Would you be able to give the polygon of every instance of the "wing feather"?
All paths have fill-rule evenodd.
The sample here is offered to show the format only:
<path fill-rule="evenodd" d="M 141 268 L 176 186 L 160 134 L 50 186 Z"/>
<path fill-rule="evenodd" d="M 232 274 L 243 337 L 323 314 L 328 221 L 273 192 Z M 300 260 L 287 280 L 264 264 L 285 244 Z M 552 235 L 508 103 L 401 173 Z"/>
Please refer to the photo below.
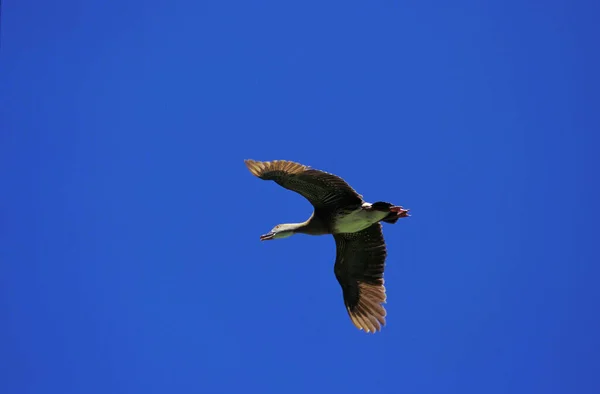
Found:
<path fill-rule="evenodd" d="M 336 259 L 334 270 L 336 277 L 342 288 L 344 303 L 351 320 L 356 327 L 367 332 L 378 332 L 385 324 L 386 311 L 383 305 L 386 301 L 386 292 L 383 275 L 387 253 L 381 225 L 376 223 L 366 229 L 356 233 L 333 234 L 336 242 Z"/>
<path fill-rule="evenodd" d="M 272 180 L 286 189 L 294 191 L 305 197 L 317 209 L 323 209 L 341 206 L 349 206 L 360 205 L 363 201 L 362 196 L 355 191 L 349 184 L 340 177 L 326 172 L 314 169 L 296 162 L 281 160 L 277 160 L 266 162 L 262 162 L 248 159 L 244 162 L 251 173 L 261 179 L 266 180 Z"/>

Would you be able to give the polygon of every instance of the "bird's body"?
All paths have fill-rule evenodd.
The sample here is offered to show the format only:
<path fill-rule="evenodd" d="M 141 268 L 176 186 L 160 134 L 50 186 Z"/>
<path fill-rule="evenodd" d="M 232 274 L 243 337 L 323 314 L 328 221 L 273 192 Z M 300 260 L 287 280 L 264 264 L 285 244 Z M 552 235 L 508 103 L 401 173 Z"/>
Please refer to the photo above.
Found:
<path fill-rule="evenodd" d="M 336 243 L 336 258 L 334 266 L 334 273 L 342 288 L 344 301 L 349 315 L 355 326 L 368 332 L 378 332 L 385 323 L 386 311 L 382 305 L 386 300 L 383 274 L 387 253 L 380 222 L 394 224 L 400 218 L 408 216 L 408 211 L 399 206 L 384 202 L 369 203 L 340 177 L 293 162 L 280 160 L 265 162 L 246 160 L 245 164 L 253 175 L 265 180 L 272 180 L 283 187 L 301 194 L 310 201 L 314 208 L 313 214 L 305 222 L 276 225 L 269 233 L 261 236 L 261 241 L 288 237 L 296 233 L 302 233 L 312 235 L 333 235 Z"/>
<path fill-rule="evenodd" d="M 353 233 L 361 231 L 380 221 L 389 215 L 389 212 L 372 209 L 372 204 L 364 203 L 359 208 L 343 211 L 334 219 L 333 224 L 332 233 L 336 234 L 339 233 Z"/>

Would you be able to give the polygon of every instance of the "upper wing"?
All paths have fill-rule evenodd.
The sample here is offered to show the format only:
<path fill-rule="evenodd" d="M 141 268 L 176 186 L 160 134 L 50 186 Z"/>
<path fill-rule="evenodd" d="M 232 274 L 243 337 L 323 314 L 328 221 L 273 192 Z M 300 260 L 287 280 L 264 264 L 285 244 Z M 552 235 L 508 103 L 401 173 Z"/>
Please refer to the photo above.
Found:
<path fill-rule="evenodd" d="M 342 288 L 345 306 L 354 325 L 359 329 L 363 329 L 367 332 L 375 332 L 380 330 L 385 324 L 386 309 L 381 305 L 386 302 L 386 293 L 383 277 L 387 253 L 380 223 L 376 223 L 366 229 L 356 233 L 333 234 L 336 244 L 336 259 L 334 270 L 336 277 Z"/>
<path fill-rule="evenodd" d="M 296 192 L 307 198 L 316 209 L 330 207 L 338 205 L 353 205 L 362 203 L 362 196 L 360 195 L 340 177 L 323 171 L 312 169 L 309 167 L 298 163 L 282 160 L 278 160 L 267 162 L 262 162 L 251 160 L 245 160 L 245 164 L 253 175 L 265 180 L 273 180 L 280 185 L 285 188 Z"/>

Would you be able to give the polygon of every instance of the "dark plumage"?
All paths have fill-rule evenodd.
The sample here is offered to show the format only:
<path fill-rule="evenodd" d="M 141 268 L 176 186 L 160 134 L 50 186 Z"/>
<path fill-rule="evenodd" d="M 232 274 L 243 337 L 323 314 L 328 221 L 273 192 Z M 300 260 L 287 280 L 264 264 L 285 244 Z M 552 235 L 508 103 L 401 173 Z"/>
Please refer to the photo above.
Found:
<path fill-rule="evenodd" d="M 314 211 L 306 222 L 276 225 L 269 233 L 261 236 L 261 241 L 287 237 L 297 233 L 316 235 L 332 234 L 336 243 L 336 258 L 334 266 L 334 273 L 342 289 L 344 302 L 351 320 L 356 327 L 367 332 L 378 332 L 385 324 L 386 311 L 382 304 L 386 303 L 386 293 L 384 283 L 384 271 L 387 252 L 380 221 L 393 224 L 400 218 L 408 216 L 408 211 L 399 206 L 384 202 L 369 203 L 340 177 L 294 162 L 279 160 L 268 162 L 245 160 L 245 164 L 252 174 L 264 180 L 272 180 L 285 188 L 301 194 L 313 205 Z"/>

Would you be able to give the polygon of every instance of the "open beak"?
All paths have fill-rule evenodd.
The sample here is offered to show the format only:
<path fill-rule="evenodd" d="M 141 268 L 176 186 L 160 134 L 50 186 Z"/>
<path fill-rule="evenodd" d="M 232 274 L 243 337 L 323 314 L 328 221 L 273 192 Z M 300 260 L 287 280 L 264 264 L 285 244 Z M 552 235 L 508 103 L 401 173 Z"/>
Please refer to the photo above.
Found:
<path fill-rule="evenodd" d="M 261 241 L 270 240 L 274 239 L 275 233 L 271 232 L 268 233 L 260 236 L 260 239 Z"/>

